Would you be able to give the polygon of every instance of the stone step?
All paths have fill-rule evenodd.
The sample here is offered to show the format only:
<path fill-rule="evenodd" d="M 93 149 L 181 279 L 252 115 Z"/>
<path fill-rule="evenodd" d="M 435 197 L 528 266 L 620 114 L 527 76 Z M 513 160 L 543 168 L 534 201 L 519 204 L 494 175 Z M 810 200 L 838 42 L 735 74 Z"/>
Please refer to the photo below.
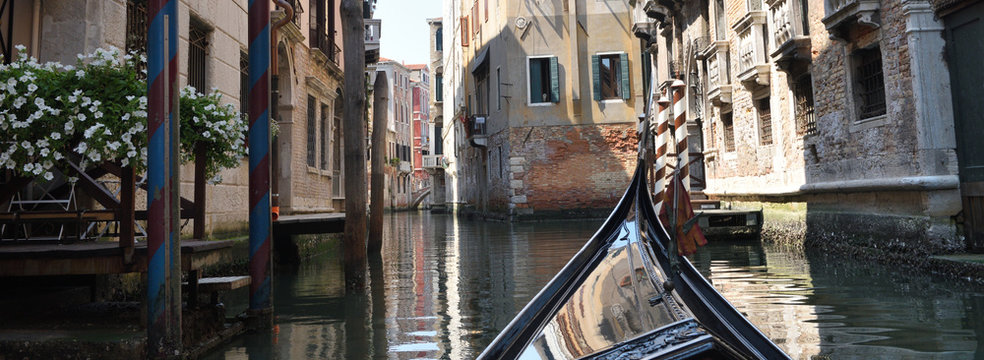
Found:
<path fill-rule="evenodd" d="M 695 212 L 696 211 L 711 209 L 720 209 L 720 200 L 695 199 L 691 199 L 691 204 Z"/>

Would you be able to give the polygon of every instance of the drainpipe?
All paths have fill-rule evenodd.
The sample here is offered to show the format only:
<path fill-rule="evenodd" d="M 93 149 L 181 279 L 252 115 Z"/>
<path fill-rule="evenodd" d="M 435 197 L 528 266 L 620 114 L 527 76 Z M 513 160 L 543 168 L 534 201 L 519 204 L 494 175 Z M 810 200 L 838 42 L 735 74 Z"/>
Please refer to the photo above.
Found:
<path fill-rule="evenodd" d="M 31 42 L 31 50 L 30 48 L 31 56 L 40 60 L 39 53 L 40 55 L 40 20 L 41 4 L 42 0 L 34 0 L 33 5 L 32 33 Z"/>
<path fill-rule="evenodd" d="M 278 29 L 290 22 L 294 15 L 294 10 L 291 4 L 283 0 L 275 0 L 275 5 L 284 9 L 285 14 L 284 18 L 277 22 L 271 25 L 271 102 L 272 108 L 270 113 L 271 119 L 279 122 L 280 116 L 278 107 L 279 101 L 279 54 L 277 47 Z M 279 199 L 279 177 L 275 173 L 271 180 L 272 182 L 271 206 L 272 218 L 275 222 L 280 215 Z M 274 162 L 279 163 L 279 161 Z"/>
<path fill-rule="evenodd" d="M 579 56 L 577 13 L 577 0 L 568 0 L 568 29 L 570 40 L 570 69 L 572 88 L 572 100 L 576 102 L 580 99 L 580 77 L 578 56 Z"/>

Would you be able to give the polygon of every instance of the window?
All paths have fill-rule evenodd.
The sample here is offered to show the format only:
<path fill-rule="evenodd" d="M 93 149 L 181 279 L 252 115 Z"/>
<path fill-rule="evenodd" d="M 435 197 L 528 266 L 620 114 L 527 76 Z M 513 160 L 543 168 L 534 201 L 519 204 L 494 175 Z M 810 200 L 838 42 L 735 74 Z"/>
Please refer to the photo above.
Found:
<path fill-rule="evenodd" d="M 329 122 L 329 107 L 323 103 L 321 105 L 320 127 L 321 131 L 319 132 L 320 136 L 320 145 L 321 153 L 320 169 L 325 170 L 329 170 L 329 148 L 328 143 L 330 135 L 328 124 Z"/>
<path fill-rule="evenodd" d="M 463 47 L 468 47 L 470 43 L 469 38 L 469 18 L 466 16 L 461 17 L 461 26 L 460 24 L 461 32 L 461 41 Z"/>
<path fill-rule="evenodd" d="M 129 53 L 134 51 L 142 53 L 147 52 L 147 35 L 148 29 L 147 0 L 127 0 L 127 16 L 125 46 L 126 53 Z M 147 65 L 139 64 L 137 75 L 143 79 L 146 77 L 140 70 L 144 70 Z"/>
<path fill-rule="evenodd" d="M 594 90 L 594 96 L 595 100 L 621 99 L 625 100 L 629 99 L 628 57 L 626 53 L 617 53 L 613 54 L 603 54 L 593 55 L 592 59 Z"/>
<path fill-rule="evenodd" d="M 316 160 L 317 156 L 316 150 L 317 144 L 317 126 L 316 121 L 317 117 L 316 101 L 313 96 L 308 96 L 307 109 L 307 165 L 311 167 L 317 166 Z"/>
<path fill-rule="evenodd" d="M 483 0 L 484 4 L 484 20 L 487 22 L 489 19 L 489 11 L 488 0 Z"/>
<path fill-rule="evenodd" d="M 248 78 L 248 54 L 245 52 L 241 52 L 240 63 L 240 106 L 241 118 L 248 123 L 248 106 L 249 102 L 248 95 L 248 89 L 249 85 Z"/>
<path fill-rule="evenodd" d="M 529 87 L 529 103 L 531 104 L 559 102 L 559 88 L 558 65 L 557 57 L 541 57 L 529 58 L 528 65 Z"/>
<path fill-rule="evenodd" d="M 188 69 L 188 85 L 192 86 L 200 92 L 205 93 L 206 83 L 206 62 L 208 43 L 207 39 L 208 31 L 194 21 L 191 21 L 189 32 Z"/>
<path fill-rule="evenodd" d="M 472 31 L 477 34 L 478 33 L 480 28 L 479 13 L 479 7 L 478 0 L 475 0 L 473 4 L 472 13 Z"/>
<path fill-rule="evenodd" d="M 502 84 L 501 77 L 501 67 L 497 67 L 496 72 L 497 96 L 496 94 L 497 110 L 501 110 L 501 100 L 502 96 L 501 85 Z"/>
<path fill-rule="evenodd" d="M 441 26 L 437 28 L 435 36 L 435 50 L 438 51 L 443 51 L 443 26 Z"/>
<path fill-rule="evenodd" d="M 876 47 L 869 49 L 860 49 L 854 52 L 853 56 L 854 68 L 854 75 L 856 80 L 855 87 L 855 97 L 858 109 L 859 119 L 866 119 L 886 114 L 886 104 L 884 82 L 882 68 L 882 59 L 880 48 Z"/>
<path fill-rule="evenodd" d="M 721 114 L 721 119 L 723 131 L 725 151 L 728 152 L 733 152 L 736 150 L 735 143 L 734 131 L 733 122 L 733 113 L 729 111 L 729 112 Z"/>
<path fill-rule="evenodd" d="M 726 32 L 726 17 L 725 13 L 724 0 L 715 0 L 714 8 L 715 14 L 715 40 L 725 40 Z"/>
<path fill-rule="evenodd" d="M 770 106 L 770 97 L 765 98 L 756 101 L 756 108 L 758 115 L 759 122 L 760 142 L 761 145 L 770 145 L 773 143 L 772 132 L 771 111 Z"/>
<path fill-rule="evenodd" d="M 794 93 L 796 104 L 796 125 L 798 135 L 814 135 L 816 132 L 816 120 L 814 110 L 814 102 L 812 84 L 812 76 L 808 74 L 801 77 L 795 82 Z"/>
<path fill-rule="evenodd" d="M 488 115 L 489 111 L 489 99 L 490 95 L 489 72 L 488 73 L 489 67 L 487 62 L 478 68 L 474 74 L 476 83 L 476 114 Z"/>
<path fill-rule="evenodd" d="M 342 152 L 343 146 L 343 138 L 341 137 L 342 111 L 342 102 L 340 98 L 336 98 L 334 102 L 334 115 L 332 131 L 333 131 L 333 138 L 332 151 L 333 155 L 332 172 L 332 180 L 333 196 L 340 199 L 344 195 L 342 178 L 343 156 Z"/>

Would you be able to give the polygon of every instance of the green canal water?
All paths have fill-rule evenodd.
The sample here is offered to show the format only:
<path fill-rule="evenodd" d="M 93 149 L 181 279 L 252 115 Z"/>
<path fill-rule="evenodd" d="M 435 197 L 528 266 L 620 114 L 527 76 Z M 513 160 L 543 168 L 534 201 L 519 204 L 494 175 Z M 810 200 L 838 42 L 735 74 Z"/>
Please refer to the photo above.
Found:
<path fill-rule="evenodd" d="M 385 237 L 381 264 L 374 264 L 372 289 L 365 294 L 345 295 L 343 273 L 337 253 L 312 258 L 297 269 L 276 269 L 274 297 L 277 331 L 243 336 L 209 355 L 208 359 L 473 359 L 564 264 L 596 230 L 601 221 L 570 221 L 514 224 L 473 221 L 448 215 L 400 213 L 386 215 Z M 816 253 L 774 247 L 754 242 L 716 242 L 709 244 L 691 259 L 720 291 L 759 328 L 795 359 L 984 359 L 984 288 L 911 271 Z M 229 313 L 244 309 L 246 292 L 227 294 Z"/>

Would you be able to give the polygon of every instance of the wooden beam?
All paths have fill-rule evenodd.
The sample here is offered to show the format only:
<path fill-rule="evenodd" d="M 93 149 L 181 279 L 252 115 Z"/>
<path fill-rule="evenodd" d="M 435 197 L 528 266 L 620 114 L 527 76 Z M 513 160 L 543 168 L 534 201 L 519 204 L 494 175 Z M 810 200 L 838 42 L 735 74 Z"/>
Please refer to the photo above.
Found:
<path fill-rule="evenodd" d="M 78 185 L 89 195 L 103 206 L 109 209 L 117 209 L 120 207 L 120 203 L 110 191 L 100 184 L 85 171 L 72 161 L 65 161 L 69 166 L 79 177 Z"/>

